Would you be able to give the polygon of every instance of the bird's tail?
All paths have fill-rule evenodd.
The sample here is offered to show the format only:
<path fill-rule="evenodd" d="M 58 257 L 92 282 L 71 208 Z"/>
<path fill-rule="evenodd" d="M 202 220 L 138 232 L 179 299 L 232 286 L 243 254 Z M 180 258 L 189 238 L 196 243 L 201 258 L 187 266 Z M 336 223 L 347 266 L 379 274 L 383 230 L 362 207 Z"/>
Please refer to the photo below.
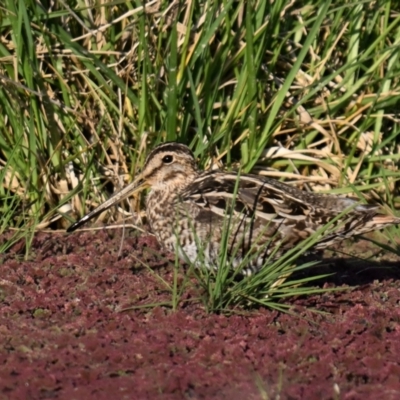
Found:
<path fill-rule="evenodd" d="M 386 226 L 400 224 L 400 218 L 392 215 L 380 214 L 376 214 L 372 219 L 367 222 L 365 227 L 370 229 L 371 230 L 377 230 L 386 227 Z"/>

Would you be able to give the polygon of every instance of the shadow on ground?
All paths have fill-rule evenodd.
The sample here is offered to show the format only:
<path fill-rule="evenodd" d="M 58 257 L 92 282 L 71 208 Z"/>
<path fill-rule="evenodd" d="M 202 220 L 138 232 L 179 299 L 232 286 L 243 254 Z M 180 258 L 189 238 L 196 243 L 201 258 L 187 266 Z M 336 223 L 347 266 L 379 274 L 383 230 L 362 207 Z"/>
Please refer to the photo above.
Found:
<path fill-rule="evenodd" d="M 177 311 L 170 310 L 173 275 L 169 255 L 161 252 L 154 238 L 150 235 L 121 237 L 121 232 L 101 230 L 97 232 L 83 232 L 72 235 L 41 233 L 35 235 L 28 261 L 24 260 L 25 244 L 19 241 L 6 253 L 0 256 L 1 268 L 0 291 L 0 382 L 1 398 L 62 399 L 256 399 L 400 399 L 400 258 L 380 252 L 368 241 L 360 241 L 346 249 L 347 253 L 357 250 L 366 257 L 374 255 L 374 261 L 361 261 L 331 253 L 318 272 L 336 272 L 321 284 L 330 286 L 350 285 L 349 290 L 293 299 L 291 303 L 299 318 L 266 309 L 231 315 L 206 314 L 190 289 L 182 295 L 182 304 Z M 330 314 L 310 313 L 309 306 Z M 0 238 L 6 240 L 10 233 Z"/>

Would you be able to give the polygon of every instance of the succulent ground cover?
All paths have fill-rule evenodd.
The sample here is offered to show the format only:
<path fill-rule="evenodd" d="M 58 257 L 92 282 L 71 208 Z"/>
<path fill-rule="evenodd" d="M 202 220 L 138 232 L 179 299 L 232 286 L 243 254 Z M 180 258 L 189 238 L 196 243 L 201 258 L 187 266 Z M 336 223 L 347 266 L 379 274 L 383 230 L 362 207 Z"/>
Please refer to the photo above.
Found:
<path fill-rule="evenodd" d="M 395 1 L 310 0 L 144 1 L 91 1 L 5 0 L 0 8 L 0 399 L 108 399 L 112 398 L 163 399 L 400 399 L 399 292 L 399 228 L 384 240 L 386 251 L 366 241 L 348 242 L 324 255 L 332 260 L 310 271 L 311 276 L 336 272 L 320 282 L 320 288 L 348 288 L 317 294 L 303 281 L 309 296 L 298 296 L 297 286 L 284 301 L 292 315 L 265 307 L 236 305 L 210 313 L 204 288 L 184 267 L 176 269 L 174 255 L 164 254 L 150 234 L 112 230 L 89 231 L 66 236 L 64 229 L 133 179 L 153 146 L 167 140 L 176 140 L 191 146 L 202 168 L 240 169 L 279 179 L 306 190 L 359 197 L 361 202 L 370 201 L 386 204 L 391 213 L 399 209 L 400 102 L 400 3 Z M 143 198 L 136 197 L 119 206 L 136 223 L 143 215 Z M 100 221 L 105 226 L 122 218 L 113 207 Z"/>
<path fill-rule="evenodd" d="M 186 285 L 175 310 L 172 306 L 170 286 L 174 278 L 173 256 L 161 252 L 153 236 L 128 231 L 123 238 L 121 230 L 99 230 L 66 235 L 62 233 L 37 233 L 32 239 L 30 256 L 25 260 L 25 241 L 18 242 L 1 258 L 2 268 L 0 284 L 0 397 L 6 399 L 107 399 L 111 398 L 130 399 L 372 399 L 397 399 L 400 395 L 400 258 L 382 251 L 371 243 L 363 240 L 343 244 L 337 251 L 373 256 L 369 261 L 343 257 L 338 260 L 334 252 L 324 255 L 330 259 L 318 268 L 335 274 L 320 283 L 326 287 L 349 287 L 347 290 L 290 299 L 292 316 L 265 308 L 233 309 L 228 313 L 206 313 L 201 301 L 201 291 L 192 280 Z M 184 282 L 186 271 L 183 266 L 178 273 L 178 284 Z M 2 242 L 8 238 L 3 233 Z"/>

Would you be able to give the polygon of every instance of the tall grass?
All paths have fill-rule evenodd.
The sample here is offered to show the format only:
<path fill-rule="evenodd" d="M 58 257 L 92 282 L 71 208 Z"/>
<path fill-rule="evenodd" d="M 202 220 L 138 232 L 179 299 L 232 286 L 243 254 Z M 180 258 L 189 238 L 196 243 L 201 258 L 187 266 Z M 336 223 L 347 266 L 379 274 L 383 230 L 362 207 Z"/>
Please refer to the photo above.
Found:
<path fill-rule="evenodd" d="M 118 1 L 63 1 L 5 0 L 0 9 L 0 125 L 1 231 L 19 227 L 16 235 L 29 237 L 35 229 L 61 229 L 108 197 L 111 187 L 118 188 L 127 183 L 140 167 L 148 150 L 163 140 L 179 140 L 191 146 L 203 167 L 241 168 L 293 182 L 304 189 L 344 194 L 351 193 L 385 201 L 394 209 L 400 201 L 395 185 L 399 177 L 400 139 L 399 109 L 400 99 L 400 5 L 394 1 L 309 1 L 235 1 L 175 2 L 154 0 L 146 2 Z M 133 199 L 129 210 L 141 210 L 139 199 Z"/>

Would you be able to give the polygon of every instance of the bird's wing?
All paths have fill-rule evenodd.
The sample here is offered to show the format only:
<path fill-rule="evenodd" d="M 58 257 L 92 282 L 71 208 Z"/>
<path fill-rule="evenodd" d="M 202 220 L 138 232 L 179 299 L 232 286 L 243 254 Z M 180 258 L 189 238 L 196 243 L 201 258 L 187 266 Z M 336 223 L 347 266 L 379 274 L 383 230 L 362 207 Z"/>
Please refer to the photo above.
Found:
<path fill-rule="evenodd" d="M 248 174 L 240 176 L 233 173 L 228 173 L 217 171 L 211 171 L 201 175 L 181 193 L 181 200 L 185 202 L 193 202 L 203 208 L 211 210 L 222 217 L 229 210 L 244 213 L 249 216 L 257 213 L 258 217 L 268 220 L 276 218 L 285 218 L 290 220 L 315 219 L 315 223 L 323 225 L 336 216 L 348 209 L 357 213 L 374 212 L 378 206 L 361 205 L 357 200 L 347 198 L 308 193 L 273 179 Z"/>
<path fill-rule="evenodd" d="M 318 229 L 333 221 L 329 229 L 332 234 L 326 234 L 324 238 L 326 242 L 337 237 L 347 237 L 375 229 L 369 221 L 373 221 L 375 216 L 379 216 L 379 206 L 361 204 L 355 199 L 306 192 L 273 179 L 249 174 L 238 176 L 237 174 L 218 171 L 210 171 L 201 175 L 185 189 L 181 196 L 182 202 L 198 208 L 196 220 L 201 223 L 219 224 L 226 216 L 234 214 L 240 219 L 252 224 L 254 228 L 266 226 L 265 236 L 272 235 L 275 231 L 286 240 L 295 241 L 306 238 Z"/>
<path fill-rule="evenodd" d="M 231 237 L 232 246 L 236 243 L 241 243 L 243 255 L 255 245 L 258 249 L 267 246 L 266 255 L 272 247 L 278 245 L 280 253 L 293 247 L 330 222 L 328 230 L 319 237 L 314 249 L 323 249 L 336 241 L 383 227 L 387 225 L 400 222 L 399 218 L 380 214 L 378 205 L 365 205 L 354 199 L 330 195 L 309 193 L 275 180 L 255 175 L 242 175 L 238 177 L 236 174 L 217 171 L 210 171 L 201 175 L 182 192 L 180 198 L 181 203 L 198 211 L 191 213 L 200 224 L 206 224 L 217 230 L 223 225 L 226 216 L 236 215 L 237 217 Z"/>

